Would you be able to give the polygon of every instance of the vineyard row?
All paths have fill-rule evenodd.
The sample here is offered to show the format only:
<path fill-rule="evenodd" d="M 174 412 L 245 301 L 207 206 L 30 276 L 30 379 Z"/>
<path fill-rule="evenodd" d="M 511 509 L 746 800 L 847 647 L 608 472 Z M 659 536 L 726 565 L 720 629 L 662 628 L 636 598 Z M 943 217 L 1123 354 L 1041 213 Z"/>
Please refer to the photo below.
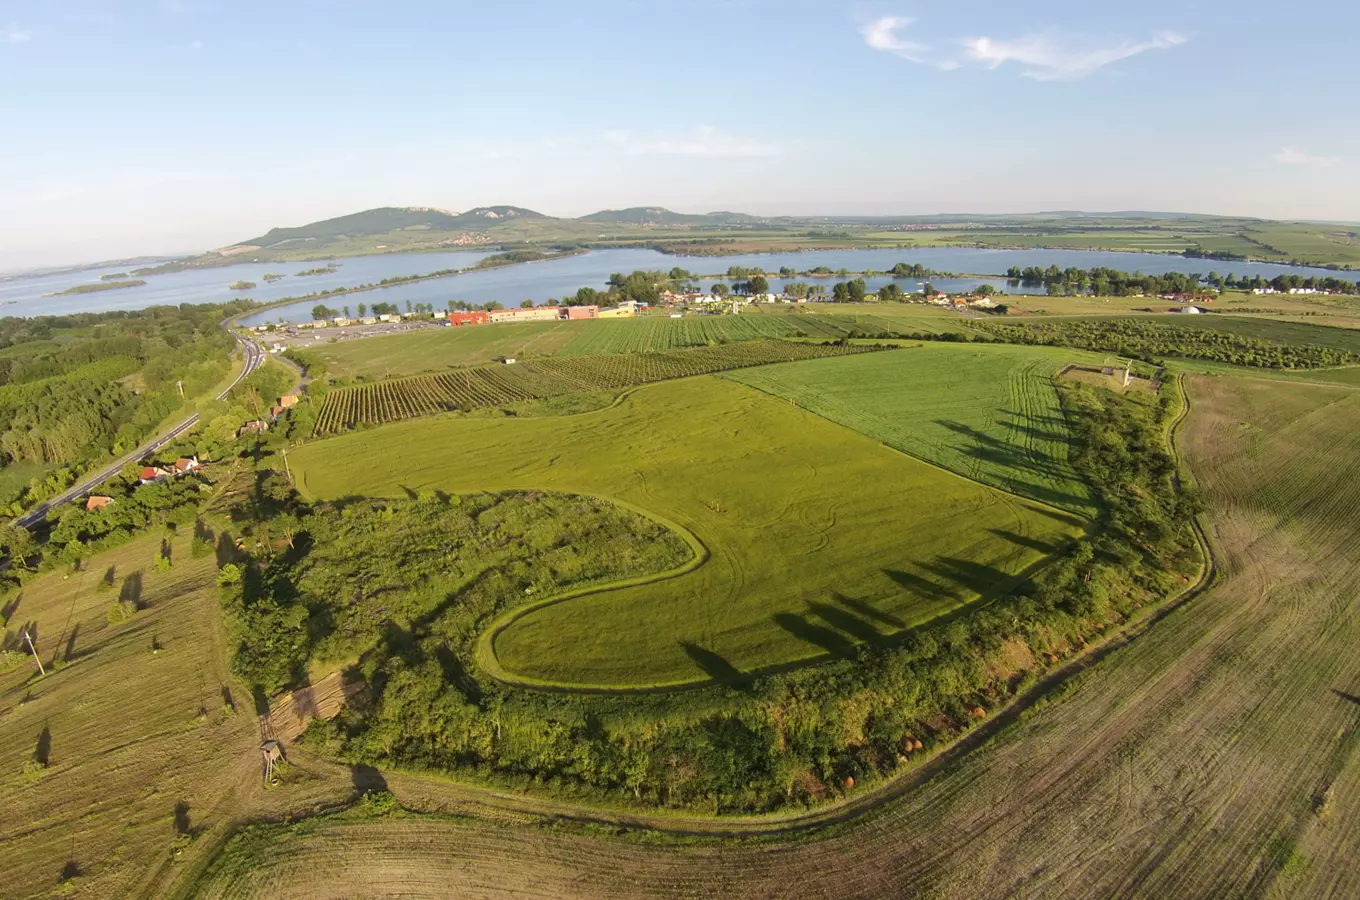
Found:
<path fill-rule="evenodd" d="M 519 402 L 597 390 L 607 390 L 746 367 L 866 352 L 876 348 L 762 340 L 667 351 L 619 354 L 604 356 L 552 357 L 508 365 L 484 366 L 435 375 L 427 375 L 334 390 L 327 393 L 312 436 L 320 437 L 362 427 L 451 411 L 505 406 Z"/>

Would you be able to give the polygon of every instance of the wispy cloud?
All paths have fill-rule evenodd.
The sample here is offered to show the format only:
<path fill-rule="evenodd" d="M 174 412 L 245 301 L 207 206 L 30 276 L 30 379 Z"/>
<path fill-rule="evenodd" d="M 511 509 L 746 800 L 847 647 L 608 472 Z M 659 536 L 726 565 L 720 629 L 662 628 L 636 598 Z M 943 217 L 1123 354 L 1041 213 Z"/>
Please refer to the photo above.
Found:
<path fill-rule="evenodd" d="M 1284 165 L 1303 166 L 1317 168 L 1325 168 L 1333 166 L 1340 162 L 1342 158 L 1335 156 L 1320 156 L 1307 154 L 1292 147 L 1283 147 L 1271 157 L 1277 162 Z"/>
<path fill-rule="evenodd" d="M 610 131 L 605 134 L 606 139 L 618 149 L 629 155 L 668 155 L 715 158 L 774 156 L 779 152 L 777 146 L 751 138 L 725 133 L 711 126 L 700 126 L 692 135 L 683 137 L 640 137 L 629 131 Z"/>
<path fill-rule="evenodd" d="M 33 31 L 21 28 L 16 24 L 12 23 L 0 29 L 0 43 L 9 44 L 21 44 L 30 42 L 33 38 Z"/>
<path fill-rule="evenodd" d="M 988 37 L 967 38 L 963 41 L 966 59 L 994 69 L 1011 62 L 1024 66 L 1023 75 L 1039 80 L 1050 80 L 1082 78 L 1110 64 L 1153 50 L 1166 50 L 1185 44 L 1189 38 L 1177 32 L 1162 31 L 1143 41 L 1124 41 L 1102 45 L 1088 40 L 1064 39 L 1054 32 L 1028 35 L 1012 40 L 999 40 Z"/>
<path fill-rule="evenodd" d="M 930 44 L 904 37 L 902 32 L 914 24 L 913 18 L 886 16 L 861 25 L 860 32 L 867 46 L 877 51 L 890 53 L 911 61 L 948 71 L 970 64 L 996 69 L 1010 63 L 1019 64 L 1025 77 L 1043 81 L 1082 78 L 1110 64 L 1153 50 L 1164 50 L 1182 45 L 1189 40 L 1188 36 L 1174 31 L 1157 32 L 1144 41 L 1123 40 L 1111 43 L 1065 35 L 1056 30 L 1025 35 L 1012 39 L 999 39 L 987 36 L 972 37 L 947 42 L 948 46 L 961 48 L 959 53 L 936 53 Z"/>
<path fill-rule="evenodd" d="M 873 49 L 891 53 L 914 62 L 925 62 L 925 56 L 931 49 L 928 45 L 915 41 L 905 39 L 898 33 L 907 28 L 915 21 L 911 18 L 894 16 L 886 16 L 870 22 L 861 27 L 861 33 L 867 46 Z"/>

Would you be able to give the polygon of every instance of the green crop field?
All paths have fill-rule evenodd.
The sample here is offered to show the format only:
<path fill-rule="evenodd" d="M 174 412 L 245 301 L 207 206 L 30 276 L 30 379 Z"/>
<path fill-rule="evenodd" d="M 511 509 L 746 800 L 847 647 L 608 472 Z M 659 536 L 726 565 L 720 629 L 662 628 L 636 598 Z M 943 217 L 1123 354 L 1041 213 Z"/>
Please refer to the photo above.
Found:
<path fill-rule="evenodd" d="M 890 353 L 872 354 L 826 366 L 815 360 L 730 373 L 730 377 L 875 438 L 895 448 L 977 480 L 1092 517 L 1099 510 L 1093 494 L 1069 462 L 1070 439 L 1052 378 L 1067 363 L 1088 358 L 1079 351 L 1011 346 L 926 344 Z"/>
<path fill-rule="evenodd" d="M 523 401 L 621 388 L 670 379 L 787 361 L 861 354 L 873 348 L 861 345 L 833 346 L 800 342 L 754 340 L 725 345 L 661 352 L 626 353 L 595 357 L 544 358 L 511 365 L 497 365 L 334 390 L 327 394 L 314 431 L 320 436 L 357 428 L 448 411 L 508 407 Z"/>
<path fill-rule="evenodd" d="M 509 680 L 619 690 L 707 681 L 719 669 L 747 672 L 841 654 L 857 643 L 872 642 L 1002 590 L 1021 573 L 1085 530 L 1082 521 L 1035 502 L 1017 499 L 913 459 L 780 400 L 730 381 L 708 376 L 644 386 L 610 409 L 569 417 L 514 420 L 438 419 L 397 424 L 302 446 L 290 456 L 300 489 L 310 497 L 392 496 L 427 488 L 452 492 L 548 489 L 611 498 L 654 516 L 691 537 L 707 560 L 681 576 L 520 608 L 501 621 L 483 662 Z M 402 466 L 374 464 L 401 459 Z"/>

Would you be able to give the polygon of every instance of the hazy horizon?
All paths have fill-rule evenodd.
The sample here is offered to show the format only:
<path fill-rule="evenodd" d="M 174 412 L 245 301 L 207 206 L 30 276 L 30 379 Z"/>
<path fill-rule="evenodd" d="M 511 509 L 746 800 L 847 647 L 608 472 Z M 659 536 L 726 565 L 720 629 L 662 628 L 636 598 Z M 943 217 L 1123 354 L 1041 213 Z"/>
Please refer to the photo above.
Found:
<path fill-rule="evenodd" d="M 727 0 L 603 0 L 584 9 L 531 1 L 506 9 L 471 3 L 400 2 L 163 0 L 112 7 L 101 0 L 73 0 L 59 7 L 0 11 L 0 79 L 26 87 L 0 96 L 7 138 L 0 150 L 0 271 L 196 252 L 266 232 L 381 206 L 432 206 L 457 210 L 508 203 L 567 218 L 609 208 L 656 205 L 687 213 L 726 209 L 762 215 L 892 215 L 1159 210 L 1278 219 L 1353 222 L 1360 218 L 1360 126 L 1344 114 L 1359 8 L 1306 0 L 1285 19 L 1259 1 L 1186 6 L 1163 0 L 1098 9 L 1069 0 L 932 9 L 906 3 Z"/>

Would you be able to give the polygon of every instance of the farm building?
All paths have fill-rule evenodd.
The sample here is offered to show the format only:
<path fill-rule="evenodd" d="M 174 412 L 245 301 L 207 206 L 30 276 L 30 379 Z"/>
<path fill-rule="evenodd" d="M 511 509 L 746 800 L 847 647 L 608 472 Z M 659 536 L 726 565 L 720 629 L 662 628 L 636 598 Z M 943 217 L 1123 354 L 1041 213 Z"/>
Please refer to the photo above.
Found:
<path fill-rule="evenodd" d="M 95 495 L 90 495 L 87 499 L 86 507 L 87 511 L 92 511 L 100 509 L 113 503 L 113 499 L 109 496 Z"/>
<path fill-rule="evenodd" d="M 571 306 L 561 307 L 560 318 L 573 320 L 584 319 L 594 319 L 599 317 L 599 307 L 594 305 L 587 306 Z"/>
<path fill-rule="evenodd" d="M 477 312 L 452 312 L 448 314 L 448 322 L 453 326 L 460 326 L 482 324 L 486 324 L 489 320 L 487 312 L 475 311 Z"/>
<path fill-rule="evenodd" d="M 544 306 L 512 309 L 496 310 L 485 313 L 491 323 L 501 323 L 525 321 L 555 320 L 559 318 L 559 311 L 557 307 Z"/>

